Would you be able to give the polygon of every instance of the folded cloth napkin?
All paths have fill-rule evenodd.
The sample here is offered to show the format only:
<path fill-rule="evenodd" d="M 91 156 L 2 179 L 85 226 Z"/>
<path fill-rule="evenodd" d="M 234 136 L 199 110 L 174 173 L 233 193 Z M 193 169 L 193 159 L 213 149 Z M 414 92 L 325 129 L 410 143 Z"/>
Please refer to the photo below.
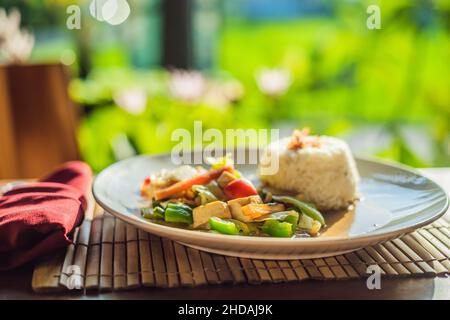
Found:
<path fill-rule="evenodd" d="M 87 205 L 86 196 L 92 177 L 91 169 L 84 162 L 73 161 L 65 164 L 50 174 L 38 181 L 18 186 L 0 196 L 0 270 L 10 269 L 19 266 L 36 258 L 64 247 L 71 243 L 70 237 L 73 231 L 81 222 Z"/>

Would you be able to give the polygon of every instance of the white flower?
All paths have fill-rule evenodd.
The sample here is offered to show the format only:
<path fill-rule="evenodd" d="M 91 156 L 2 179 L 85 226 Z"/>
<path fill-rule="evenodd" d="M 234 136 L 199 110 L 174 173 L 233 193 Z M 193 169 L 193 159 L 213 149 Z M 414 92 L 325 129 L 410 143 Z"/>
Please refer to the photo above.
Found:
<path fill-rule="evenodd" d="M 203 102 L 210 106 L 218 109 L 222 109 L 226 108 L 229 104 L 230 102 L 219 84 L 211 83 L 208 87 L 206 91 L 203 96 Z"/>
<path fill-rule="evenodd" d="M 147 103 L 147 95 L 145 91 L 137 88 L 128 89 L 115 92 L 113 95 L 114 102 L 121 108 L 132 114 L 138 115 L 145 111 Z"/>
<path fill-rule="evenodd" d="M 244 93 L 244 88 L 242 84 L 238 81 L 236 80 L 232 80 L 234 81 L 229 81 L 225 82 L 222 86 L 222 91 L 225 96 L 230 102 L 234 102 L 238 101 L 243 97 Z"/>
<path fill-rule="evenodd" d="M 5 10 L 6 9 L 0 8 L 0 42 L 5 41 L 3 40 L 7 38 L 7 36 L 19 31 L 20 27 L 20 23 L 21 17 L 20 12 L 16 9 L 12 9 L 8 15 Z"/>
<path fill-rule="evenodd" d="M 20 30 L 20 22 L 21 18 L 19 10 L 12 9 L 8 16 L 4 9 L 0 9 L 0 51 L 7 60 L 8 62 L 17 63 L 24 62 L 30 57 L 34 44 L 35 40 L 33 35 L 25 30 Z"/>
<path fill-rule="evenodd" d="M 13 34 L 9 35 L 6 39 L 3 44 L 3 48 L 4 54 L 9 62 L 18 63 L 28 60 L 31 54 L 32 50 L 34 46 L 34 36 L 30 33 L 26 31 L 21 31 L 19 30 Z"/>
<path fill-rule="evenodd" d="M 263 68 L 258 74 L 256 78 L 257 84 L 261 92 L 270 96 L 276 97 L 280 96 L 286 92 L 289 87 L 291 83 L 291 76 L 289 70 L 279 68 L 271 69 Z"/>
<path fill-rule="evenodd" d="M 206 80 L 200 72 L 196 71 L 175 70 L 170 73 L 169 88 L 172 96 L 181 100 L 189 102 L 195 102 L 199 100 L 202 96 L 206 88 Z"/>
<path fill-rule="evenodd" d="M 237 101 L 241 99 L 244 91 L 243 87 L 240 82 L 232 80 L 234 81 L 227 81 L 222 83 L 213 81 L 210 82 L 203 97 L 203 101 L 210 106 L 215 107 L 222 109 L 226 107 L 232 103 Z"/>

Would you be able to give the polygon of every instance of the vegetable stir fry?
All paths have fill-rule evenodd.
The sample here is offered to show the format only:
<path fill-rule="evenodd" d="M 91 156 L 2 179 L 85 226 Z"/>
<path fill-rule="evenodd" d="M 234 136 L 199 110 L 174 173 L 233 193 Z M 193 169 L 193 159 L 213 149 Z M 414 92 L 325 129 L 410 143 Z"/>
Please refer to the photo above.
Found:
<path fill-rule="evenodd" d="M 152 200 L 151 207 L 140 209 L 144 218 L 170 223 L 177 226 L 182 226 L 193 229 L 229 235 L 291 237 L 297 234 L 316 236 L 325 224 L 325 220 L 320 212 L 311 205 L 290 196 L 273 195 L 262 190 L 258 191 L 253 184 L 238 172 L 229 158 L 225 157 L 218 159 L 211 159 L 211 167 L 208 171 L 202 167 L 181 166 L 171 171 L 164 170 L 148 177 L 143 182 L 141 188 L 141 195 Z"/>

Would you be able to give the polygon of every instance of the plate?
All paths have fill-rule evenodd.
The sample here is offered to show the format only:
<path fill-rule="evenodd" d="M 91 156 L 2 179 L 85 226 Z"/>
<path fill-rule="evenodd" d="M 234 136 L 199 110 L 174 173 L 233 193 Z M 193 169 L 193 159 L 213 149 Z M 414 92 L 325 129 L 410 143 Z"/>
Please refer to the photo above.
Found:
<path fill-rule="evenodd" d="M 443 215 L 448 207 L 448 197 L 440 186 L 414 169 L 401 165 L 365 158 L 355 158 L 361 178 L 359 186 L 360 199 L 351 209 L 338 212 L 323 213 L 328 227 L 316 238 L 287 238 L 232 236 L 182 229 L 156 223 L 142 218 L 139 209 L 148 202 L 139 195 L 139 186 L 146 176 L 163 168 L 174 168 L 169 154 L 153 156 L 138 156 L 115 163 L 98 174 L 93 185 L 93 194 L 99 205 L 118 218 L 147 232 L 179 242 L 185 245 L 201 250 L 224 255 L 260 259 L 296 259 L 315 258 L 336 255 L 352 251 L 396 238 L 434 221 Z M 235 165 L 245 176 L 257 183 L 256 170 L 258 165 Z"/>

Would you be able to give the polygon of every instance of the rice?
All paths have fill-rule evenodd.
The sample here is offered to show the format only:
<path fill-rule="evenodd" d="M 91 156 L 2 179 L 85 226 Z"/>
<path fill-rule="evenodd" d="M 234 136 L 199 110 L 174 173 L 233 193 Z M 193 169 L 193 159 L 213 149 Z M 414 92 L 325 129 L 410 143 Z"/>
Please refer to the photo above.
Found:
<path fill-rule="evenodd" d="M 261 181 L 271 187 L 294 192 L 300 200 L 315 204 L 319 210 L 331 210 L 347 207 L 357 199 L 357 186 L 359 178 L 354 159 L 348 146 L 343 140 L 326 136 L 315 137 L 320 141 L 319 146 L 308 146 L 294 150 L 288 149 L 290 138 L 284 138 L 271 144 L 263 151 L 259 173 Z M 263 166 L 270 166 L 278 159 L 278 170 L 273 174 L 263 174 Z"/>

